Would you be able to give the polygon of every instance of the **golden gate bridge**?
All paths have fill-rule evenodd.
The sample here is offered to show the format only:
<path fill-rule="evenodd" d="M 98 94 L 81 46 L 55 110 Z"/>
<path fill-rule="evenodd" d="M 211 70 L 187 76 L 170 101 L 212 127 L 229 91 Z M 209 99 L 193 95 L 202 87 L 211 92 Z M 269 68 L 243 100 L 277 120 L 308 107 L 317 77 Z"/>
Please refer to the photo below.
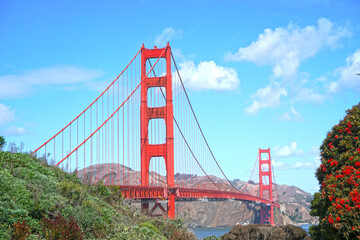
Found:
<path fill-rule="evenodd" d="M 54 165 L 68 172 L 77 171 L 77 175 L 87 184 L 94 184 L 101 182 L 108 186 L 118 186 L 124 198 L 141 201 L 141 210 L 151 215 L 158 208 L 170 218 L 175 218 L 175 201 L 195 201 L 199 199 L 218 200 L 235 200 L 260 203 L 260 224 L 274 224 L 274 207 L 279 207 L 279 197 L 274 195 L 274 188 L 270 149 L 258 149 L 259 182 L 257 191 L 243 192 L 246 185 L 240 190 L 233 185 L 221 168 L 210 147 L 194 111 L 169 44 L 164 48 L 148 49 L 142 46 L 122 72 L 115 79 L 96 99 L 67 125 L 33 152 L 34 155 L 50 158 Z M 202 181 L 194 181 L 200 177 Z M 152 201 L 155 205 L 150 209 Z M 167 207 L 161 206 L 165 202 Z"/>

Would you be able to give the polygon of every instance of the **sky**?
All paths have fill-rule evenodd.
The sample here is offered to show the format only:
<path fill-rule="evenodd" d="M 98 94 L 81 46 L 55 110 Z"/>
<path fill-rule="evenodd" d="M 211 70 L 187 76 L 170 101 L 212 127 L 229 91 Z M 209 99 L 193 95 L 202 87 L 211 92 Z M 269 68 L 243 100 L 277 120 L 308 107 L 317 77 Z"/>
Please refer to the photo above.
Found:
<path fill-rule="evenodd" d="M 277 183 L 297 186 L 312 194 L 320 189 L 314 174 L 320 163 L 319 148 L 328 131 L 344 117 L 346 110 L 359 103 L 360 89 L 360 57 L 360 1 L 311 0 L 239 1 L 232 0 L 136 1 L 16 1 L 0 0 L 0 135 L 6 136 L 7 142 L 24 143 L 26 150 L 34 150 L 62 128 L 92 102 L 123 69 L 143 44 L 150 49 L 154 46 L 164 47 L 169 41 L 192 104 L 212 150 L 228 178 L 248 180 L 260 148 L 270 148 Z"/>

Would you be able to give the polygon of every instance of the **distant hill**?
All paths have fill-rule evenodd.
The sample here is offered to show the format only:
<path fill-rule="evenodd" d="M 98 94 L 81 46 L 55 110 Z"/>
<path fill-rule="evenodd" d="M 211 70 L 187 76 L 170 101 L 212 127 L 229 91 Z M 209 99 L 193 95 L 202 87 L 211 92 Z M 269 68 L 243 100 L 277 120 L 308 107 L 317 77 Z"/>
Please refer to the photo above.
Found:
<path fill-rule="evenodd" d="M 184 218 L 189 226 L 207 227 L 226 226 L 233 226 L 237 224 L 248 224 L 253 223 L 258 216 L 254 213 L 253 209 L 260 209 L 258 207 L 236 201 L 208 202 L 176 202 L 176 214 Z M 313 197 L 311 194 L 306 192 L 295 186 L 281 185 L 276 185 L 277 189 L 274 193 L 278 193 L 281 204 L 281 209 L 275 209 L 275 221 L 277 225 L 294 224 L 317 224 L 318 220 L 310 215 L 310 203 Z M 140 172 L 131 169 L 120 164 L 98 164 L 78 171 L 78 176 L 82 182 L 85 174 L 85 181 L 95 183 L 102 180 L 106 184 L 117 184 L 118 172 L 120 184 L 124 176 L 125 182 L 129 179 L 133 182 L 140 182 Z M 175 176 L 176 181 L 181 186 L 187 182 L 191 182 L 191 184 L 200 188 L 205 186 L 208 187 L 213 185 L 206 176 L 194 176 L 177 173 Z M 243 190 L 243 186 L 247 183 L 238 179 L 231 182 L 236 188 L 241 189 L 245 192 L 250 192 L 258 195 L 258 184 L 250 181 Z M 149 183 L 166 184 L 166 178 L 154 172 L 150 172 L 149 177 Z M 210 176 L 212 179 L 226 187 L 225 189 L 231 190 L 226 180 L 214 176 Z M 134 205 L 139 208 L 135 203 Z"/>

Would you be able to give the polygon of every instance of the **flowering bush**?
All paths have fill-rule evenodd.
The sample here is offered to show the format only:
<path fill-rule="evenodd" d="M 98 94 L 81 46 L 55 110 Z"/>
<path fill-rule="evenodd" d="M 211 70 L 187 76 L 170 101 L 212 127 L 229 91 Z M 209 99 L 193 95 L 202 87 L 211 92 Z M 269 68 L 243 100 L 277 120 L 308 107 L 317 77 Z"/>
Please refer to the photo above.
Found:
<path fill-rule="evenodd" d="M 29 226 L 28 226 L 26 221 L 21 221 L 23 222 L 18 221 L 17 222 L 13 224 L 11 239 L 22 240 L 24 240 L 28 238 L 31 232 L 31 230 Z"/>
<path fill-rule="evenodd" d="M 61 216 L 57 216 L 54 220 L 46 219 L 47 218 L 42 219 L 41 223 L 42 227 L 42 232 L 45 238 L 49 240 L 59 240 L 57 239 L 76 240 L 83 239 L 84 237 L 80 227 L 79 227 L 75 218 L 71 217 L 70 216 L 68 220 Z"/>
<path fill-rule="evenodd" d="M 310 229 L 310 235 L 316 239 L 360 239 L 360 190 L 359 188 L 360 180 L 360 103 L 347 111 L 347 116 L 331 129 L 320 148 L 321 164 L 317 170 L 316 175 L 321 185 L 320 192 L 315 194 L 311 209 L 312 207 L 311 215 L 320 217 L 320 221 L 319 225 Z"/>

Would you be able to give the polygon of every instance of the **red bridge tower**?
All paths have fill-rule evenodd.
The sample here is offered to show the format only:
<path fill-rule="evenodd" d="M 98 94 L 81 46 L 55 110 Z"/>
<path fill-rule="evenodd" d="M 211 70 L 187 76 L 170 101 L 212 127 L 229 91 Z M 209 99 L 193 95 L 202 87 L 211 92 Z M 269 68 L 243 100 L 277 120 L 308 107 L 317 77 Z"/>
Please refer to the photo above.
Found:
<path fill-rule="evenodd" d="M 275 225 L 274 223 L 273 212 L 273 202 L 272 179 L 272 172 L 271 161 L 270 148 L 268 149 L 259 149 L 259 180 L 260 194 L 260 198 L 268 198 L 271 202 L 270 206 L 265 205 L 261 205 L 260 214 L 260 223 L 263 224 L 268 224 Z"/>
<path fill-rule="evenodd" d="M 148 187 L 149 185 L 149 165 L 152 157 L 161 157 L 164 159 L 167 173 L 167 188 L 174 188 L 174 153 L 173 120 L 172 86 L 171 63 L 171 49 L 168 43 L 165 48 L 159 49 L 146 49 L 143 45 L 141 52 L 141 78 L 142 82 L 141 87 L 140 132 L 141 130 L 141 186 Z M 149 144 L 148 131 L 149 123 L 151 119 L 164 119 L 166 128 L 166 142 L 162 144 Z M 147 72 L 151 69 L 146 69 L 146 61 L 152 58 L 165 58 L 166 64 L 166 75 L 162 77 L 147 77 Z M 148 88 L 161 87 L 165 89 L 166 101 L 166 105 L 162 107 L 148 107 Z M 169 218 L 175 218 L 175 194 L 170 194 L 167 198 L 167 213 Z M 143 200 L 142 207 L 142 211 L 147 211 L 149 207 L 149 199 L 147 200 Z M 158 207 L 163 211 L 165 211 L 160 204 L 156 203 L 154 207 L 151 211 L 152 212 Z"/>

